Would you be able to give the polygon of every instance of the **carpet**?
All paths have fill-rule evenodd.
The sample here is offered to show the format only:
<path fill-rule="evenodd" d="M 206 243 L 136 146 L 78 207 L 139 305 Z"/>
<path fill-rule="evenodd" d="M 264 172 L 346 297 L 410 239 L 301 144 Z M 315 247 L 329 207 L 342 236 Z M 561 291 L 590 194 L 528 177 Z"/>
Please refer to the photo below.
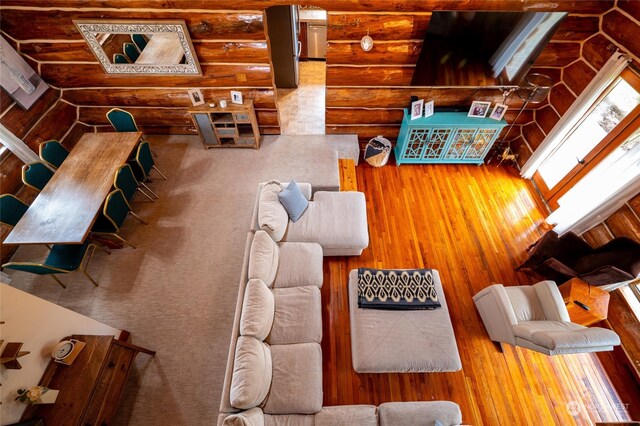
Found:
<path fill-rule="evenodd" d="M 225 370 L 246 235 L 249 230 L 256 190 L 259 182 L 272 179 L 308 182 L 318 188 L 338 188 L 339 180 L 336 150 L 328 142 L 330 136 L 265 136 L 260 149 L 218 149 L 204 150 L 198 137 L 172 136 L 168 137 L 149 137 L 154 150 L 158 153 L 157 166 L 170 180 L 154 180 L 150 187 L 162 198 L 153 204 L 138 193 L 134 198 L 133 209 L 150 224 L 142 225 L 132 219 L 126 220 L 120 234 L 138 248 L 114 250 L 110 256 L 97 251 L 88 269 L 100 285 L 97 289 L 80 273 L 62 276 L 66 290 L 56 285 L 50 277 L 40 277 L 18 271 L 7 271 L 13 280 L 11 285 L 112 326 L 130 331 L 133 343 L 158 351 L 155 358 L 139 355 L 120 403 L 114 425 L 195 425 L 216 423 Z M 40 246 L 21 246 L 13 257 L 15 261 L 36 261 L 46 256 L 46 249 Z"/>

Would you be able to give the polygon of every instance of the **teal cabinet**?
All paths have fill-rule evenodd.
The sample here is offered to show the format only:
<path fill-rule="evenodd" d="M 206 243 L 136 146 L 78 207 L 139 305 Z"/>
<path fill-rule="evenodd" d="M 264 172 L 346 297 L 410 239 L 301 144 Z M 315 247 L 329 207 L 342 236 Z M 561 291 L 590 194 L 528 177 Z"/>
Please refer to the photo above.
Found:
<path fill-rule="evenodd" d="M 411 120 L 408 112 L 405 108 L 404 116 L 396 146 L 394 149 L 397 165 L 415 163 L 460 163 L 483 164 L 486 155 L 502 130 L 508 123 L 504 120 L 497 121 L 492 119 L 468 117 L 466 112 L 444 112 L 436 113 L 430 117 Z"/>

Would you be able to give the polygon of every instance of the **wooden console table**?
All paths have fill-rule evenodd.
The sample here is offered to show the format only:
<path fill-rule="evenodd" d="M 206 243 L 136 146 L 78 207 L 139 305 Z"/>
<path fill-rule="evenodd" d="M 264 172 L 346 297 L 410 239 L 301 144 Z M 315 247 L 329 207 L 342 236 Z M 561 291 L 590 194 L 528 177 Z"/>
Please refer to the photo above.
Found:
<path fill-rule="evenodd" d="M 580 325 L 588 326 L 603 320 L 607 318 L 608 307 L 610 295 L 596 286 L 589 284 L 578 278 L 574 278 L 561 285 L 559 289 L 567 308 L 571 321 Z M 575 302 L 581 303 L 587 306 L 590 310 L 587 310 Z"/>
<path fill-rule="evenodd" d="M 211 107 L 205 105 L 197 107 L 188 111 L 206 149 L 230 147 L 260 149 L 260 134 L 254 107 L 251 99 L 243 104 L 229 104 L 223 108 L 219 106 Z"/>
<path fill-rule="evenodd" d="M 24 413 L 22 419 L 43 418 L 46 425 L 64 426 L 69 425 L 98 425 L 109 424 L 116 411 L 119 398 L 123 390 L 131 366 L 137 353 L 141 352 L 154 356 L 156 351 L 151 351 L 108 336 L 73 335 L 71 338 L 87 343 L 71 365 L 65 365 L 52 360 L 45 371 L 39 385 L 60 391 L 54 404 L 31 405 Z"/>

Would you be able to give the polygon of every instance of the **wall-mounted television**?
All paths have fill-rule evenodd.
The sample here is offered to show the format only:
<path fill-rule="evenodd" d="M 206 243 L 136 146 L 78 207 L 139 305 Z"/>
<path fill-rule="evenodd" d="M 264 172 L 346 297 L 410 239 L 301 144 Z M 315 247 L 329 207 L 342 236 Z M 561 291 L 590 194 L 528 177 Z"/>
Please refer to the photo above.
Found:
<path fill-rule="evenodd" d="M 412 86 L 467 86 L 518 85 L 522 80 L 555 33 L 558 27 L 567 14 L 563 12 L 492 12 L 470 11 L 433 11 L 412 80 Z"/>

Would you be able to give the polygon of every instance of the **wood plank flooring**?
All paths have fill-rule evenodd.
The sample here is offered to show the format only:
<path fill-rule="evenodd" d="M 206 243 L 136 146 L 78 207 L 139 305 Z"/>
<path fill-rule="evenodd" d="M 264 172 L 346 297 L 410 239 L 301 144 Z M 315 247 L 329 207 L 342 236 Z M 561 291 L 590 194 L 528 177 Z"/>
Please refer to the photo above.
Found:
<path fill-rule="evenodd" d="M 325 258 L 325 281 L 322 289 L 323 321 L 324 405 L 375 404 L 391 401 L 452 400 L 461 406 L 464 423 L 478 425 L 555 425 L 592 424 L 597 421 L 620 421 L 629 419 L 625 404 L 639 405 L 638 390 L 624 389 L 625 401 L 619 397 L 596 355 L 584 354 L 551 357 L 506 345 L 503 353 L 490 341 L 473 303 L 472 295 L 492 283 L 511 285 L 533 284 L 537 279 L 513 270 L 525 257 L 525 249 L 545 232 L 544 218 L 547 212 L 527 180 L 520 179 L 514 169 L 493 166 L 441 165 L 396 166 L 391 164 L 377 170 L 364 163 L 356 168 L 358 190 L 366 194 L 371 245 L 359 257 Z M 347 279 L 350 270 L 361 266 L 381 268 L 434 268 L 439 270 L 449 307 L 463 366 L 463 371 L 452 373 L 410 374 L 356 374 L 352 368 L 348 306 Z"/>

